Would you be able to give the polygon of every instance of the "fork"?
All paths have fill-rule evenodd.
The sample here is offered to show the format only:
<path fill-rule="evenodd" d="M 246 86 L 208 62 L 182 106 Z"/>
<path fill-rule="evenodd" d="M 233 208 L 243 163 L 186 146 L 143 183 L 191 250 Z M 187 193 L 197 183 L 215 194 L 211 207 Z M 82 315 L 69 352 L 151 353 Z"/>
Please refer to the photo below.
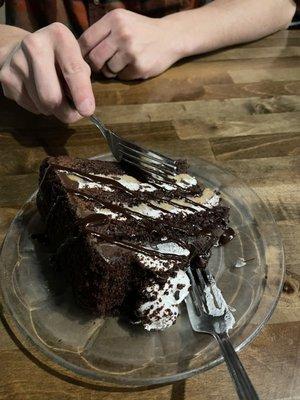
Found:
<path fill-rule="evenodd" d="M 218 342 L 229 371 L 236 388 L 239 399 L 246 400 L 258 400 L 259 398 L 241 362 L 230 341 L 228 334 L 228 330 L 230 326 L 228 322 L 228 318 L 231 314 L 223 298 L 219 299 L 214 296 L 217 289 L 215 285 L 215 281 L 212 275 L 204 270 L 191 266 L 186 270 L 191 282 L 191 288 L 190 293 L 185 300 L 191 326 L 194 331 L 212 335 Z M 211 307 L 209 303 L 212 299 L 219 312 L 212 313 Z"/>
<path fill-rule="evenodd" d="M 157 152 L 148 150 L 122 138 L 114 132 L 108 129 L 100 119 L 94 114 L 89 117 L 89 120 L 96 126 L 107 141 L 111 151 L 116 160 L 120 162 L 124 162 L 138 168 L 149 175 L 159 176 L 163 178 L 169 175 L 176 175 L 178 172 L 178 162 L 167 157 Z"/>
<path fill-rule="evenodd" d="M 148 150 L 120 137 L 118 134 L 108 129 L 100 119 L 94 114 L 93 114 L 87 118 L 96 126 L 106 140 L 114 157 L 118 162 L 122 162 L 138 168 L 145 173 L 157 179 L 157 177 L 162 179 L 168 177 L 168 175 L 175 176 L 178 172 L 179 162 L 163 155 L 157 152 Z M 61 81 L 67 99 L 71 107 L 76 110 L 69 87 L 63 79 Z"/>

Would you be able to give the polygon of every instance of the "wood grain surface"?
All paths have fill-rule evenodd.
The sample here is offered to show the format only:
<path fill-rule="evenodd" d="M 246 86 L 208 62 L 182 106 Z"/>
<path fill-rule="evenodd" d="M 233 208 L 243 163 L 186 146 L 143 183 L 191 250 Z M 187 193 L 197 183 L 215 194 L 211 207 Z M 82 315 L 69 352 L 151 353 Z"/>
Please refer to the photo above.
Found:
<path fill-rule="evenodd" d="M 238 176 L 257 192 L 271 210 L 276 220 L 284 242 L 287 272 L 284 289 L 274 315 L 254 342 L 241 352 L 240 356 L 262 399 L 283 400 L 300 399 L 300 270 L 299 266 L 300 256 L 300 103 L 299 99 L 300 87 L 300 31 L 283 31 L 259 41 L 183 61 L 155 79 L 139 83 L 123 83 L 116 81 L 101 81 L 94 83 L 98 113 L 108 125 L 125 137 L 143 145 L 177 156 L 201 157 L 217 164 Z M 89 157 L 108 150 L 106 143 L 86 119 L 68 127 L 49 118 L 34 117 L 0 95 L 0 240 L 2 240 L 15 214 L 37 186 L 37 173 L 40 162 L 47 155 L 68 154 L 72 156 Z M 82 385 L 48 369 L 30 355 L 10 332 L 4 317 L 0 326 L 0 400 L 7 400 L 188 400 L 228 400 L 237 398 L 224 364 L 205 373 L 175 384 L 151 389 L 130 390 L 106 388 L 100 390 L 89 384 Z"/>

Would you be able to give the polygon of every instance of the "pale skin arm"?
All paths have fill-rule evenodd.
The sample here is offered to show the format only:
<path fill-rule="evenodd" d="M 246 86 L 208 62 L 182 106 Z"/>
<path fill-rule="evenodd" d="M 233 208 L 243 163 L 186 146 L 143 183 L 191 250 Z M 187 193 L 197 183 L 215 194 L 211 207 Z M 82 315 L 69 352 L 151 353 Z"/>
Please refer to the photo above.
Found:
<path fill-rule="evenodd" d="M 75 122 L 83 116 L 91 115 L 94 111 L 95 102 L 90 79 L 90 68 L 83 58 L 77 40 L 67 27 L 59 23 L 54 23 L 33 33 L 30 33 L 15 27 L 0 25 L 0 82 L 5 96 L 15 101 L 24 108 L 36 114 L 53 115 L 65 123 Z M 64 94 L 65 90 L 62 80 L 68 85 L 76 109 L 71 107 Z"/>
<path fill-rule="evenodd" d="M 294 0 L 215 0 L 207 5 L 196 9 L 175 13 L 159 19 L 149 18 L 121 9 L 111 11 L 100 20 L 84 32 L 79 41 L 83 54 L 93 69 L 97 71 L 101 70 L 105 76 L 111 77 L 117 76 L 124 80 L 150 78 L 163 72 L 174 63 L 180 59 L 188 56 L 205 53 L 223 47 L 255 40 L 287 27 L 295 12 L 296 6 Z"/>
<path fill-rule="evenodd" d="M 179 13 L 167 16 L 166 19 L 182 26 L 183 44 L 183 52 L 185 56 L 189 56 L 203 53 L 227 46 L 253 41 L 283 29 L 287 28 L 296 10 L 296 6 L 294 0 L 215 0 L 202 8 Z"/>
<path fill-rule="evenodd" d="M 210 51 L 227 46 L 257 39 L 287 27 L 293 17 L 296 6 L 294 0 L 215 0 L 206 6 L 196 9 L 177 13 L 158 19 L 150 18 L 121 9 L 111 11 L 83 33 L 78 43 L 72 33 L 62 24 L 54 23 L 34 33 L 30 33 L 11 26 L 0 25 L 0 80 L 5 96 L 13 100 L 26 109 L 37 114 L 54 115 L 62 121 L 68 123 L 93 113 L 95 105 L 90 78 L 90 69 L 86 61 L 97 71 L 101 70 L 106 77 L 117 76 L 122 79 L 145 79 L 160 74 L 181 58 Z M 64 89 L 61 85 L 61 76 L 63 76 L 70 89 L 77 111 L 70 107 L 64 93 Z"/>

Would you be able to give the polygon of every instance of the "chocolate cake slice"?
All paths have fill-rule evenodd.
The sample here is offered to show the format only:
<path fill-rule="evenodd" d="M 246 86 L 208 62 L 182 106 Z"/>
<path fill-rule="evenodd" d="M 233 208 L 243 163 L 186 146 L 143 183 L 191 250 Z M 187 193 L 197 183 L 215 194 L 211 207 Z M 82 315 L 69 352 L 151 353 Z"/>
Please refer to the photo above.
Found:
<path fill-rule="evenodd" d="M 37 207 L 46 226 L 46 235 L 50 245 L 55 249 L 55 267 L 63 269 L 69 278 L 76 300 L 84 307 L 101 316 L 111 316 L 124 313 L 141 321 L 146 329 L 163 329 L 173 324 L 178 316 L 178 306 L 187 295 L 190 283 L 185 271 L 192 254 L 198 253 L 199 267 L 205 267 L 212 247 L 234 234 L 227 225 L 229 209 L 222 201 L 218 193 L 204 187 L 193 177 L 188 175 L 186 163 L 181 163 L 180 172 L 177 176 L 150 177 L 124 167 L 116 162 L 78 159 L 64 157 L 51 157 L 44 160 L 40 168 L 40 183 L 37 199 Z"/>

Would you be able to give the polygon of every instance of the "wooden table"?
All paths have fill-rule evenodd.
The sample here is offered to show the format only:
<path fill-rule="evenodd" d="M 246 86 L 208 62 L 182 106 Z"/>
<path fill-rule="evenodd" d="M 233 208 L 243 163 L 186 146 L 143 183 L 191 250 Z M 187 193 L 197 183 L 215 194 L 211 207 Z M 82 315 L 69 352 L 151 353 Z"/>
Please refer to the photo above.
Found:
<path fill-rule="evenodd" d="M 300 227 L 300 165 L 299 160 L 300 148 L 300 103 L 298 95 L 300 91 L 300 31 L 284 31 L 257 42 L 182 62 L 159 77 L 142 83 L 99 82 L 94 84 L 98 113 L 108 125 L 129 139 L 153 148 L 180 156 L 187 154 L 192 158 L 199 156 L 220 165 L 238 176 L 257 192 L 270 208 L 278 224 L 285 246 L 287 275 L 282 295 L 274 315 L 259 336 L 241 353 L 241 357 L 262 399 L 300 399 L 300 304 L 299 293 L 300 271 L 299 267 L 300 253 L 299 239 Z M 35 117 L 0 97 L 0 234 L 2 239 L 14 215 L 37 186 L 37 173 L 40 161 L 47 155 L 68 154 L 72 156 L 89 157 L 107 150 L 107 145 L 87 119 L 68 127 L 48 119 Z M 0 325 L 0 399 L 11 400 L 82 400 L 108 399 L 113 400 L 163 400 L 236 399 L 226 367 L 221 365 L 203 374 L 175 384 L 149 390 L 129 391 L 108 389 L 98 391 L 91 385 L 82 386 L 51 372 L 35 361 L 13 341 L 6 329 Z"/>

